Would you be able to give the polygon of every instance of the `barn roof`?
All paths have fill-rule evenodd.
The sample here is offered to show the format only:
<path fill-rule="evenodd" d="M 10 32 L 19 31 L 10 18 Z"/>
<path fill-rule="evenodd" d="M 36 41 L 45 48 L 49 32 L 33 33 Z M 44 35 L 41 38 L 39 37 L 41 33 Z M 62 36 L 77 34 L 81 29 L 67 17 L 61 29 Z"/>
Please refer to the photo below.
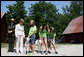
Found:
<path fill-rule="evenodd" d="M 4 16 L 5 12 L 1 12 L 1 18 Z"/>
<path fill-rule="evenodd" d="M 72 20 L 64 31 L 63 34 L 67 34 L 76 33 L 83 32 L 83 16 L 79 16 L 81 17 L 78 17 L 74 19 L 72 19 Z"/>

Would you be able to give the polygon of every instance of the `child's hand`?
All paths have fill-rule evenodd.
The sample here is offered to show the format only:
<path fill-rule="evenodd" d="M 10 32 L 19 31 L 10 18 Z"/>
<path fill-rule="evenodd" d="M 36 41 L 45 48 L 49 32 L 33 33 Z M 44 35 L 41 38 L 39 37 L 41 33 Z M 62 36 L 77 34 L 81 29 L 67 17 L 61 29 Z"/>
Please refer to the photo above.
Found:
<path fill-rule="evenodd" d="M 29 38 L 29 37 L 26 38 L 28 42 Z"/>
<path fill-rule="evenodd" d="M 26 37 L 29 38 L 29 37 L 30 36 Z"/>

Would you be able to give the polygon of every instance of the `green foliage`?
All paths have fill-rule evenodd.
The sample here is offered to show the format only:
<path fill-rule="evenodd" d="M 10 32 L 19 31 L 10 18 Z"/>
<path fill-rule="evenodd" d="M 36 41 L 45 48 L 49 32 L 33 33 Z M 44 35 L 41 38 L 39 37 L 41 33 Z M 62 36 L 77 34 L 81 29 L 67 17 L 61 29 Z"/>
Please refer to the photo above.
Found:
<path fill-rule="evenodd" d="M 60 27 L 58 25 L 60 24 L 56 21 L 58 20 L 57 16 L 58 18 L 58 10 L 55 5 L 51 3 L 47 3 L 44 1 L 40 1 L 40 2 L 33 5 L 30 5 L 32 6 L 28 9 L 30 10 L 29 16 L 32 16 L 35 21 L 35 22 L 37 26 L 39 32 L 39 27 L 43 25 L 44 22 L 47 22 L 49 26 L 49 27 L 53 27 L 51 26 L 55 27 L 57 34 L 58 34 L 58 31 L 60 30 L 56 29 L 56 28 Z M 59 36 L 60 35 L 58 35 L 58 36 Z"/>
<path fill-rule="evenodd" d="M 7 12 L 7 19 L 10 24 L 10 19 L 12 18 L 16 19 L 15 20 L 16 25 L 22 17 L 23 19 L 28 16 L 26 16 L 27 11 L 25 10 L 24 3 L 23 1 L 16 1 L 16 4 L 10 5 L 6 7 L 10 10 L 8 11 Z"/>
<path fill-rule="evenodd" d="M 63 7 L 64 14 L 66 14 L 70 16 L 70 19 L 76 18 L 77 17 L 83 15 L 83 1 L 71 1 L 70 7 L 69 8 L 66 4 L 66 7 Z"/>
<path fill-rule="evenodd" d="M 49 27 L 54 27 L 55 29 L 55 31 L 57 35 L 56 39 L 58 39 L 56 40 L 60 39 L 60 37 L 67 26 L 72 19 L 77 17 L 81 15 L 83 15 L 83 2 L 81 1 L 71 1 L 70 7 L 67 6 L 67 5 L 61 9 L 63 9 L 63 14 L 60 14 L 58 11 L 58 10 L 54 4 L 45 2 L 46 1 L 40 1 L 37 3 L 33 4 L 32 3 L 30 8 L 28 8 L 30 12 L 28 16 L 26 16 L 27 12 L 25 9 L 24 4 L 24 2 L 22 1 L 16 1 L 16 4 L 10 5 L 9 5 L 6 7 L 10 10 L 8 12 L 7 10 L 6 18 L 7 16 L 7 20 L 8 26 L 10 22 L 8 21 L 12 18 L 16 19 L 15 20 L 16 25 L 19 21 L 21 17 L 22 18 L 25 19 L 25 24 L 24 22 L 25 29 L 25 33 L 27 37 L 29 30 L 30 26 L 29 23 L 31 19 L 35 20 L 35 23 L 37 27 L 37 31 L 39 31 L 39 27 L 42 26 L 43 23 L 46 22 L 48 23 Z"/>
<path fill-rule="evenodd" d="M 61 24 L 62 24 L 64 25 L 60 27 L 62 27 L 62 31 L 64 31 L 64 30 L 68 25 L 73 18 L 76 18 L 82 15 L 83 15 L 83 1 L 71 1 L 71 3 L 69 7 L 66 5 L 67 6 L 62 8 L 64 13 L 62 14 L 61 21 L 62 19 Z"/>

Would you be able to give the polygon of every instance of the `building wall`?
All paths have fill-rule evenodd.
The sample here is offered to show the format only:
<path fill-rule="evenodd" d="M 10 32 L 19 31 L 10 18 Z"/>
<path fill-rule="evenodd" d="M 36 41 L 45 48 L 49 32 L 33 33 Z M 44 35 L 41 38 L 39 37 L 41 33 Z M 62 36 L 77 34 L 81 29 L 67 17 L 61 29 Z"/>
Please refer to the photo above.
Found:
<path fill-rule="evenodd" d="M 7 30 L 6 17 L 6 13 L 1 19 L 1 43 L 5 43 L 6 42 L 7 34 Z"/>
<path fill-rule="evenodd" d="M 72 42 L 77 43 L 83 43 L 83 33 L 78 33 L 74 34 L 68 34 L 64 35 L 65 39 L 65 42 L 68 43 Z"/>

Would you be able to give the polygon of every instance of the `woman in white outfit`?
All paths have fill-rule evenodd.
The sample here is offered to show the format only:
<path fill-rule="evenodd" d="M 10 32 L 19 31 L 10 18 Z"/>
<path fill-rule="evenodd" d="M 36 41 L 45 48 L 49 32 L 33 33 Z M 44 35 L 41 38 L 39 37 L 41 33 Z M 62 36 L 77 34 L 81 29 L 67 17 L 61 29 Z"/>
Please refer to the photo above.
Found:
<path fill-rule="evenodd" d="M 18 52 L 22 53 L 23 51 L 23 39 L 25 38 L 24 29 L 24 25 L 23 27 L 24 21 L 23 19 L 20 19 L 20 22 L 15 26 L 15 30 L 16 42 L 16 53 L 20 53 Z"/>

